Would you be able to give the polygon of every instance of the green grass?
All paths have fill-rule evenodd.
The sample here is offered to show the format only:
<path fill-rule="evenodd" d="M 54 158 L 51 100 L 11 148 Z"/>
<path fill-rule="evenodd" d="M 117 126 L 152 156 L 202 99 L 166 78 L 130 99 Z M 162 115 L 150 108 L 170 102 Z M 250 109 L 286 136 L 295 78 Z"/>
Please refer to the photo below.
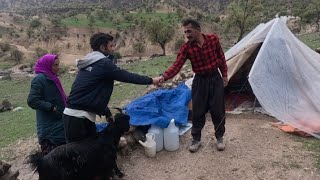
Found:
<path fill-rule="evenodd" d="M 317 33 L 311 33 L 300 35 L 298 37 L 299 39 L 312 49 L 320 48 L 320 32 L 315 32 Z"/>
<path fill-rule="evenodd" d="M 316 153 L 314 154 L 315 160 L 315 165 L 320 171 L 320 140 L 316 138 L 312 138 L 314 137 L 310 138 L 299 138 L 299 140 L 297 140 L 303 142 L 304 146 L 307 150 Z"/>
<path fill-rule="evenodd" d="M 29 91 L 31 79 L 27 80 L 21 81 L 10 81 L 8 80 L 0 82 L 0 100 L 2 101 L 3 98 L 7 98 L 15 107 L 19 106 L 24 108 L 23 110 L 14 112 L 11 111 L 0 113 L 0 149 L 6 147 L 10 144 L 15 143 L 19 139 L 23 138 L 27 138 L 33 135 L 36 131 L 35 126 L 35 111 L 27 106 L 27 98 Z M 175 59 L 173 56 L 166 56 L 143 62 L 132 63 L 132 64 L 121 67 L 130 71 L 143 75 L 147 75 L 154 77 L 158 75 L 171 65 Z M 114 87 L 114 89 L 109 106 L 115 106 L 119 107 L 122 102 L 126 100 L 131 100 L 142 95 L 147 86 L 145 85 L 137 85 L 126 83 L 122 83 Z M 67 94 L 69 94 L 73 82 L 75 77 L 68 75 L 64 75 L 60 77 L 60 78 Z"/>
<path fill-rule="evenodd" d="M 61 20 L 62 24 L 67 25 L 65 26 L 83 27 L 89 27 L 89 20 L 84 14 L 80 14 L 78 15 L 66 18 Z M 133 23 L 126 21 L 122 21 L 118 23 L 120 24 L 114 24 L 112 21 L 108 20 L 103 21 L 96 18 L 94 20 L 93 27 L 96 28 L 111 28 L 115 29 L 118 28 L 123 29 L 128 27 Z M 76 17 L 78 18 L 75 18 Z"/>
<path fill-rule="evenodd" d="M 166 57 L 155 58 L 155 59 L 137 63 L 132 63 L 121 67 L 131 72 L 137 73 L 141 75 L 147 75 L 151 77 L 153 77 L 157 76 L 165 70 L 174 62 L 175 58 L 174 56 L 164 56 Z M 116 106 L 120 104 L 122 102 L 126 100 L 131 100 L 140 96 L 143 95 L 144 91 L 145 90 L 147 86 L 145 85 L 139 85 L 124 83 L 120 83 L 120 85 L 115 86 L 114 89 L 109 105 L 112 106 Z"/>
<path fill-rule="evenodd" d="M 164 22 L 168 23 L 170 19 L 171 20 L 178 22 L 179 20 L 177 13 L 170 13 L 170 15 L 166 13 L 155 12 L 151 13 L 139 12 L 141 13 L 133 13 L 133 16 L 138 19 L 152 20 L 153 19 L 160 19 L 164 20 Z"/>
<path fill-rule="evenodd" d="M 19 106 L 25 108 L 25 109 L 21 111 L 11 112 L 13 111 L 0 113 L 0 125 L 1 129 L 0 134 L 0 148 L 4 147 L 20 138 L 31 136 L 35 131 L 35 112 L 27 106 L 26 101 L 30 84 L 30 80 L 24 81 L 1 81 L 0 96 L 1 102 L 3 98 L 7 98 L 15 107 Z"/>
<path fill-rule="evenodd" d="M 6 69 L 13 67 L 15 64 L 15 62 L 11 61 L 6 61 L 0 60 L 0 70 L 3 69 L 3 70 Z"/>
<path fill-rule="evenodd" d="M 82 27 L 89 27 L 89 20 L 84 14 L 80 14 L 78 15 L 66 18 L 62 20 L 61 19 L 62 24 L 69 26 Z M 118 25 L 114 25 L 111 21 L 104 21 L 106 22 L 96 19 L 95 20 L 95 24 L 94 22 L 93 27 L 106 28 L 115 28 L 118 26 L 121 28 L 127 27 L 131 24 L 127 22 L 122 22 L 122 23 Z M 78 18 L 75 18 L 76 17 Z"/>

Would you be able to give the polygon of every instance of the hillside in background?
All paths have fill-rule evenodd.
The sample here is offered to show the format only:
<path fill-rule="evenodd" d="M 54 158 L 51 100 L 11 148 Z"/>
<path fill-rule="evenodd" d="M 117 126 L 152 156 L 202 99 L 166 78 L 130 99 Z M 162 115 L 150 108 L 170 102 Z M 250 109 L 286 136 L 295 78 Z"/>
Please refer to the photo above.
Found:
<path fill-rule="evenodd" d="M 175 8 L 180 8 L 186 10 L 190 10 L 199 11 L 202 13 L 219 13 L 223 12 L 232 0 L 0 0 L 0 10 L 8 10 L 15 11 L 19 10 L 36 9 L 42 8 L 47 9 L 58 9 L 62 10 L 79 9 L 85 9 L 95 7 L 105 8 L 109 10 L 117 9 L 128 10 L 136 10 L 140 8 L 155 8 L 160 5 L 167 4 Z M 294 9 L 305 8 L 313 0 L 269 0 L 267 1 L 260 1 L 263 6 L 264 6 L 263 11 L 266 14 L 287 13 L 294 11 Z"/>
<path fill-rule="evenodd" d="M 124 57 L 134 59 L 147 58 L 154 55 L 164 54 L 168 55 L 177 53 L 181 45 L 185 41 L 181 28 L 180 21 L 185 18 L 194 18 L 201 22 L 203 33 L 218 33 L 224 50 L 228 49 L 260 23 L 266 22 L 272 19 L 277 15 L 285 15 L 294 16 L 287 25 L 297 35 L 303 34 L 302 38 L 313 49 L 319 47 L 319 22 L 317 27 L 317 9 L 312 7 L 318 7 L 317 0 L 271 0 L 267 1 L 255 0 L 136 0 L 16 0 L 0 0 L 0 41 L 2 49 L 0 49 L 0 68 L 6 68 L 18 63 L 25 62 L 32 62 L 46 52 L 58 53 L 65 59 L 67 65 L 72 64 L 74 60 L 90 50 L 89 39 L 92 34 L 98 32 L 110 33 L 116 40 L 116 53 L 118 58 Z M 153 39 L 160 36 L 162 39 Z"/>
<path fill-rule="evenodd" d="M 58 7 L 65 8 L 72 7 L 76 8 L 81 7 L 87 7 L 91 5 L 97 5 L 112 8 L 133 8 L 140 7 L 147 4 L 150 1 L 146 0 L 120 0 L 122 1 L 116 0 L 13 0 L 15 1 L 9 0 L 2 0 L 0 1 L 1 5 L 0 7 L 3 9 L 8 9 L 15 10 L 23 8 L 47 8 L 51 7 L 53 8 Z"/>

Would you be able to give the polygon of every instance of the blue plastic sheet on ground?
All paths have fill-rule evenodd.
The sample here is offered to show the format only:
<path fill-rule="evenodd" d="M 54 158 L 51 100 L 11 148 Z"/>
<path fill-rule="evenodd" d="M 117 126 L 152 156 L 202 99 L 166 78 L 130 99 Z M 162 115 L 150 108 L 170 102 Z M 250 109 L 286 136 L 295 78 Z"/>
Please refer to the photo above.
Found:
<path fill-rule="evenodd" d="M 150 93 L 136 99 L 129 104 L 124 110 L 130 115 L 130 124 L 135 126 L 144 125 L 148 125 L 153 124 L 163 128 L 167 127 L 171 119 L 175 120 L 176 125 L 181 126 L 179 125 L 187 124 L 188 112 L 188 104 L 191 99 L 191 91 L 184 83 L 180 83 L 176 88 L 168 90 L 169 89 L 161 89 Z"/>

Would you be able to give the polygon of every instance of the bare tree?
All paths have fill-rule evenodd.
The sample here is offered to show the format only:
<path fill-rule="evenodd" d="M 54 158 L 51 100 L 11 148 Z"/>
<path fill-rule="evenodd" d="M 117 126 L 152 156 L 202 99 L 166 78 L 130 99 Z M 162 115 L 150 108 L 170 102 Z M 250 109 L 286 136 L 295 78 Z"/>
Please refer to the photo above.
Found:
<path fill-rule="evenodd" d="M 16 62 L 16 64 L 22 63 L 21 62 L 23 58 L 23 53 L 21 52 L 17 49 L 13 49 L 10 53 L 11 58 Z"/>
<path fill-rule="evenodd" d="M 172 40 L 175 30 L 174 31 L 173 27 L 159 20 L 152 20 L 154 21 L 149 21 L 146 25 L 146 31 L 151 42 L 159 44 L 163 51 L 163 55 L 166 55 L 166 47 L 165 49 L 166 44 Z"/>
<path fill-rule="evenodd" d="M 253 27 L 257 21 L 259 12 L 260 9 L 261 11 L 261 6 L 260 1 L 256 0 L 234 0 L 234 1 L 230 3 L 227 9 L 227 11 L 228 17 L 225 19 L 226 31 L 229 31 L 232 27 L 236 27 L 239 31 L 239 34 L 237 42 L 238 42 L 242 39 L 243 35 Z"/>

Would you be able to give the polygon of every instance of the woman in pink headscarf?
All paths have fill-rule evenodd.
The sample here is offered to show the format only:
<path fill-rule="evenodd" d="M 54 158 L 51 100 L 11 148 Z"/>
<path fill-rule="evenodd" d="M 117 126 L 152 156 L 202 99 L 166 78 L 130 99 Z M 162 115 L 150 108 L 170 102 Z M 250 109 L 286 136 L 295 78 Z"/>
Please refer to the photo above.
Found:
<path fill-rule="evenodd" d="M 32 81 L 30 91 L 28 98 L 28 105 L 32 108 L 36 110 L 37 130 L 37 134 L 40 146 L 43 153 L 46 154 L 56 147 L 62 144 L 65 144 L 65 140 L 64 127 L 62 119 L 62 114 L 66 104 L 66 96 L 60 81 L 57 75 L 59 68 L 59 64 L 60 62 L 57 55 L 51 54 L 46 54 L 39 59 L 36 63 L 34 68 L 36 76 Z"/>

